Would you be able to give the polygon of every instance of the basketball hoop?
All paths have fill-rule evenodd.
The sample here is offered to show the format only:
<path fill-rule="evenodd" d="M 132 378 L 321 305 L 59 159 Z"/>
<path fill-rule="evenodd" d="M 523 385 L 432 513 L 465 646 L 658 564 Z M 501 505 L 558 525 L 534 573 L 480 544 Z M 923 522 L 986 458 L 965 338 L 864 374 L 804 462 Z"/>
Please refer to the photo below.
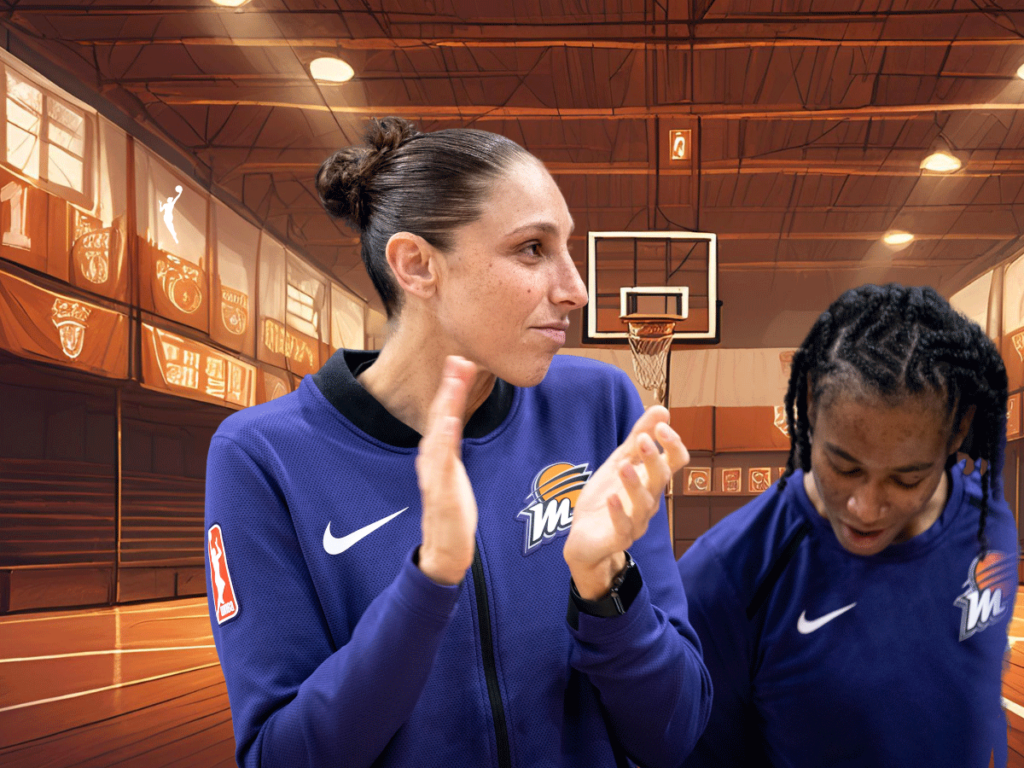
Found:
<path fill-rule="evenodd" d="M 667 314 L 646 314 L 634 313 L 623 316 L 622 320 L 627 324 L 634 371 L 641 386 L 655 394 L 657 401 L 666 406 L 666 397 L 667 360 L 672 341 L 676 323 L 685 319 L 683 315 Z"/>

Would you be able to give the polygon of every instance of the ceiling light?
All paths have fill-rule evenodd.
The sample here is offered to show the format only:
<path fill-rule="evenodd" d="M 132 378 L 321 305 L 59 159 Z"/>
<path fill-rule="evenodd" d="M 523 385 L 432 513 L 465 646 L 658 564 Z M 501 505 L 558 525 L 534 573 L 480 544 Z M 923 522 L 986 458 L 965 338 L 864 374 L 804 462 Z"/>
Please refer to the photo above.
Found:
<path fill-rule="evenodd" d="M 1016 73 L 1019 78 L 1024 79 L 1024 64 L 1022 64 L 1018 69 Z"/>
<path fill-rule="evenodd" d="M 949 173 L 960 169 L 962 164 L 960 160 L 948 152 L 940 150 L 929 155 L 921 162 L 920 167 L 925 170 L 943 173 Z"/>
<path fill-rule="evenodd" d="M 882 239 L 885 244 L 891 246 L 900 246 L 909 244 L 914 239 L 914 235 L 910 233 L 902 231 L 894 230 L 885 234 Z"/>
<path fill-rule="evenodd" d="M 251 0 L 212 0 L 213 3 L 220 6 L 227 7 L 235 8 L 244 5 Z"/>
<path fill-rule="evenodd" d="M 354 70 L 349 64 L 340 59 L 333 57 L 320 57 L 310 62 L 310 72 L 315 80 L 320 81 L 340 83 L 350 80 L 354 75 Z"/>

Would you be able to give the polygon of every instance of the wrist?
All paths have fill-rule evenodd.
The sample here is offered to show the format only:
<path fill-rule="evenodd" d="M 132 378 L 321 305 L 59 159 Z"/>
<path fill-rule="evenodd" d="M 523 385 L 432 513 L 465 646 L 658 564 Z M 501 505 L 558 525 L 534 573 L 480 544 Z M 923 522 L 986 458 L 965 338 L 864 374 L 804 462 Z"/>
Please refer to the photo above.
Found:
<path fill-rule="evenodd" d="M 464 579 L 466 568 L 461 568 L 453 563 L 451 558 L 445 558 L 420 546 L 414 555 L 414 564 L 432 581 L 443 586 L 453 586 L 459 584 Z"/>
<path fill-rule="evenodd" d="M 638 568 L 627 552 L 624 556 L 625 560 L 625 567 L 613 580 L 609 593 L 598 600 L 586 600 L 581 597 L 574 582 L 570 581 L 570 597 L 567 614 L 567 621 L 573 630 L 579 630 L 579 617 L 581 613 L 600 618 L 612 618 L 627 613 L 641 590 L 643 582 Z"/>
<path fill-rule="evenodd" d="M 607 596 L 610 592 L 615 578 L 625 569 L 627 561 L 625 553 L 620 551 L 592 565 L 582 566 L 570 564 L 570 571 L 575 588 L 582 599 L 589 601 L 595 601 Z"/>

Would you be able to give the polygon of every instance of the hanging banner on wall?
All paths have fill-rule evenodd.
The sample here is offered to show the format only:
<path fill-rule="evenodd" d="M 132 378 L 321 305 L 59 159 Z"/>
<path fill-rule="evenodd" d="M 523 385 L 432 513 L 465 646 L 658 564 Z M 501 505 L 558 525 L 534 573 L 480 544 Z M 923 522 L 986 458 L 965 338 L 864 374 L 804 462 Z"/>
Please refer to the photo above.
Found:
<path fill-rule="evenodd" d="M 0 347 L 23 357 L 63 365 L 114 378 L 128 378 L 128 321 L 125 315 L 89 302 L 52 292 L 9 274 L 0 271 Z"/>
<path fill-rule="evenodd" d="M 6 259 L 43 272 L 47 271 L 48 194 L 5 170 L 0 170 L 0 256 Z"/>
<path fill-rule="evenodd" d="M 260 235 L 260 230 L 219 201 L 212 201 L 212 239 L 214 255 L 212 305 L 210 334 L 213 339 L 226 346 L 251 357 L 255 357 L 255 327 L 256 269 Z"/>
<path fill-rule="evenodd" d="M 180 396 L 237 408 L 247 407 L 256 403 L 256 367 L 226 354 L 209 346 L 142 323 L 142 384 L 146 386 Z"/>
<path fill-rule="evenodd" d="M 166 318 L 205 332 L 209 331 L 209 281 L 207 265 L 207 216 L 208 194 L 190 183 L 138 143 L 134 143 L 138 253 L 139 298 L 142 308 Z"/>
<path fill-rule="evenodd" d="M 257 395 L 256 393 L 257 403 L 263 403 L 268 402 L 291 392 L 293 389 L 289 374 L 285 371 L 273 367 L 266 364 L 258 364 Z"/>
<path fill-rule="evenodd" d="M 1024 388 L 1024 327 L 1018 327 L 1006 334 L 1002 341 L 1002 357 L 1006 368 L 1008 380 L 1008 389 L 1012 391 L 1017 389 Z"/>
<path fill-rule="evenodd" d="M 1022 400 L 1024 398 L 1023 394 L 1019 392 L 1009 396 L 1007 406 L 1007 439 L 1016 439 L 1020 437 L 1022 433 Z"/>

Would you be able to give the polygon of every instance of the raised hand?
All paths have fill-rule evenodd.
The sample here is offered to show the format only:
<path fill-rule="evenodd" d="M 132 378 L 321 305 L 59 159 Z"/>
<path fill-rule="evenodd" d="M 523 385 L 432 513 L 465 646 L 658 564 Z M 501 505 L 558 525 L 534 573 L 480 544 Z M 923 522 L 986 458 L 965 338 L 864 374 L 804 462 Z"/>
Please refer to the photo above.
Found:
<path fill-rule="evenodd" d="M 478 511 L 473 491 L 461 458 L 461 440 L 467 395 L 476 371 L 476 365 L 460 357 L 449 356 L 446 360 L 440 385 L 428 413 L 427 426 L 419 446 L 416 467 L 422 502 L 421 524 L 423 537 L 419 552 L 419 568 L 436 583 L 452 585 L 460 582 L 473 561 Z"/>
<path fill-rule="evenodd" d="M 689 455 L 679 436 L 669 425 L 669 411 L 661 406 L 652 406 L 640 417 L 626 439 L 594 473 L 582 490 L 575 505 L 572 524 L 563 552 L 581 598 L 595 600 L 609 593 L 613 577 L 625 566 L 625 551 L 646 532 L 650 520 L 659 508 L 660 499 L 671 476 L 689 462 Z"/>

